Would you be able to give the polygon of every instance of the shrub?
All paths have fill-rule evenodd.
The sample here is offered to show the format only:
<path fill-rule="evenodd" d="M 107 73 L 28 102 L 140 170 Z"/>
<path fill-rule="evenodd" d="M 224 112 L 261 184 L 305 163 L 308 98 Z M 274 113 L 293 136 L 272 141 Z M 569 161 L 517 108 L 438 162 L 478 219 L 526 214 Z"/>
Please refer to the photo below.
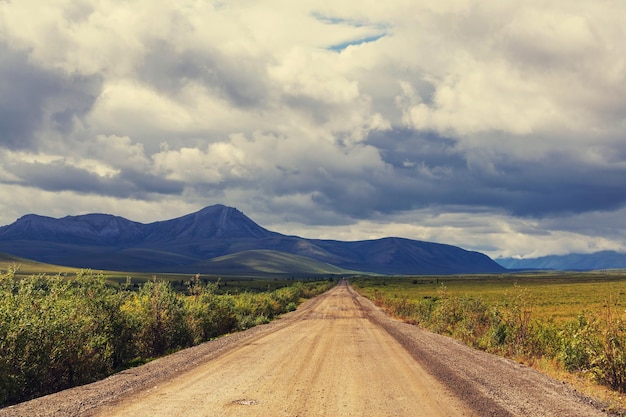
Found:
<path fill-rule="evenodd" d="M 277 315 L 295 309 L 301 298 L 319 294 L 332 286 L 332 282 L 299 283 L 270 293 L 216 294 L 217 284 L 201 283 L 197 275 L 188 285 L 189 296 L 175 292 L 168 282 L 152 280 L 135 292 L 123 290 L 107 285 L 104 275 L 83 271 L 74 278 L 40 275 L 22 279 L 16 278 L 14 269 L 0 274 L 0 407 L 95 380 L 118 370 L 177 349 L 183 348 L 238 329 L 243 329 L 267 322 Z"/>
<path fill-rule="evenodd" d="M 37 276 L 19 280 L 10 272 L 1 277 L 0 304 L 0 315 L 2 322 L 0 331 L 0 404 L 9 403 L 92 381 L 113 371 L 121 359 L 116 349 L 120 348 L 124 324 L 119 312 L 121 298 L 112 290 L 106 286 L 102 277 L 87 273 L 79 274 L 76 280 L 68 280 L 60 276 L 53 277 Z"/>
<path fill-rule="evenodd" d="M 590 320 L 585 313 L 580 313 L 577 319 L 566 324 L 564 328 L 559 333 L 561 344 L 557 357 L 563 364 L 565 369 L 570 372 L 576 371 L 581 372 L 589 371 L 592 367 L 592 359 L 599 348 L 599 344 L 600 340 L 598 338 L 599 332 L 597 320 Z"/>
<path fill-rule="evenodd" d="M 233 299 L 232 295 L 216 295 L 217 284 L 208 283 L 191 296 L 185 299 L 185 303 L 187 314 L 188 326 L 195 344 L 205 341 L 217 336 L 231 332 L 237 328 L 237 321 Z"/>
<path fill-rule="evenodd" d="M 172 350 L 192 345 L 193 340 L 185 319 L 186 313 L 182 299 L 172 288 L 170 282 L 153 280 L 145 284 L 137 293 L 133 293 L 122 307 L 123 312 L 127 315 L 133 329 L 136 333 L 134 340 L 138 354 L 145 358 L 157 357 Z"/>
<path fill-rule="evenodd" d="M 592 372 L 599 381 L 622 393 L 626 392 L 626 322 L 623 315 L 617 315 L 610 301 L 606 305 L 603 318 L 605 325 L 600 333 L 599 342 L 594 344 L 595 351 L 591 361 Z"/>

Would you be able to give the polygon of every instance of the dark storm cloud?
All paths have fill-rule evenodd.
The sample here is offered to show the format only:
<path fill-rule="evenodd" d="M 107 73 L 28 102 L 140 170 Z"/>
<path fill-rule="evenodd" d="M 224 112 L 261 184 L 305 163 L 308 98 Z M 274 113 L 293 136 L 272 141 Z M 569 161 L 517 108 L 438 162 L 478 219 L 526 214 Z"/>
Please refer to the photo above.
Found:
<path fill-rule="evenodd" d="M 545 230 L 566 230 L 577 233 L 588 235 L 599 235 L 614 238 L 621 238 L 625 229 L 626 231 L 626 217 L 625 212 L 626 210 L 622 209 L 613 212 L 599 211 L 570 215 L 572 216 L 553 216 L 548 218 L 542 219 L 541 223 Z"/>
<path fill-rule="evenodd" d="M 168 194 L 172 195 L 181 194 L 183 190 L 184 186 L 183 182 L 170 180 L 160 177 L 134 170 L 123 170 L 118 176 L 121 181 L 131 184 L 139 190 L 142 190 L 148 193 Z"/>
<path fill-rule="evenodd" d="M 153 193 L 162 194 L 180 194 L 183 190 L 183 183 L 159 178 L 146 174 L 134 171 L 123 171 L 118 175 L 107 177 L 103 177 L 83 169 L 66 164 L 60 160 L 49 164 L 39 163 L 18 163 L 10 167 L 12 173 L 20 178 L 20 184 L 47 191 L 71 191 L 83 194 L 96 194 L 123 198 L 134 197 L 146 197 Z"/>
<path fill-rule="evenodd" d="M 101 87 L 100 78 L 74 75 L 66 76 L 60 73 L 41 69 L 31 63 L 26 52 L 13 50 L 0 41 L 0 146 L 11 149 L 31 149 L 37 147 L 36 133 L 43 128 L 51 129 L 65 135 L 72 131 L 75 116 L 81 117 L 87 113 L 92 106 Z"/>
<path fill-rule="evenodd" d="M 456 139 L 440 136 L 434 133 L 420 133 L 406 129 L 395 129 L 390 131 L 373 132 L 365 142 L 379 149 L 382 160 L 399 170 L 413 170 L 415 165 L 424 164 L 435 167 L 461 167 L 466 166 L 465 158 L 455 149 Z"/>
<path fill-rule="evenodd" d="M 311 172 L 297 173 L 306 176 L 314 202 L 323 207 L 354 218 L 367 218 L 409 210 L 440 206 L 485 207 L 523 217 L 541 218 L 563 214 L 568 215 L 587 212 L 616 210 L 626 205 L 626 170 L 588 164 L 564 152 L 554 152 L 535 161 L 529 161 L 510 155 L 496 155 L 484 161 L 487 166 L 483 169 L 465 153 L 455 147 L 455 140 L 431 134 L 422 135 L 410 131 L 397 130 L 369 137 L 368 143 L 377 147 L 383 161 L 390 166 L 390 170 L 374 170 L 362 176 L 330 173 L 332 180 Z M 291 183 L 300 183 L 292 178 Z"/>
<path fill-rule="evenodd" d="M 492 204 L 505 208 L 513 214 L 523 216 L 542 217 L 561 213 L 565 214 L 595 211 L 610 211 L 618 209 L 626 204 L 626 169 L 616 169 L 605 166 L 589 165 L 575 159 L 565 153 L 553 153 L 549 157 L 537 162 L 503 160 L 498 162 L 498 175 L 486 178 L 476 178 L 487 187 L 496 190 Z"/>
<path fill-rule="evenodd" d="M 51 76 L 28 64 L 28 59 L 25 53 L 13 51 L 4 44 L 0 43 L 0 101 L 0 145 L 12 149 L 20 149 L 32 147 L 34 141 L 33 133 L 40 128 L 43 122 L 43 102 L 47 96 L 55 93 L 57 89 Z"/>

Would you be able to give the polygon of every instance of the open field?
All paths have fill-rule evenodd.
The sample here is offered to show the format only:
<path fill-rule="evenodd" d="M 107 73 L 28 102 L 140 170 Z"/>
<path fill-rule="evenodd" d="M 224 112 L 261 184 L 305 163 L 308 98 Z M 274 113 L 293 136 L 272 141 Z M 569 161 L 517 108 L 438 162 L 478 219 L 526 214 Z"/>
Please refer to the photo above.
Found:
<path fill-rule="evenodd" d="M 461 297 L 479 299 L 487 305 L 502 304 L 514 298 L 524 297 L 527 306 L 532 309 L 533 317 L 557 321 L 563 321 L 576 318 L 581 312 L 596 312 L 603 309 L 608 301 L 617 306 L 626 303 L 626 271 L 620 270 L 611 271 L 577 272 L 547 272 L 488 275 L 423 276 L 411 277 L 394 277 L 376 278 L 366 277 L 351 279 L 352 284 L 362 293 L 373 299 L 377 293 L 387 297 L 403 297 L 415 300 L 440 297 L 445 294 L 452 297 Z"/>

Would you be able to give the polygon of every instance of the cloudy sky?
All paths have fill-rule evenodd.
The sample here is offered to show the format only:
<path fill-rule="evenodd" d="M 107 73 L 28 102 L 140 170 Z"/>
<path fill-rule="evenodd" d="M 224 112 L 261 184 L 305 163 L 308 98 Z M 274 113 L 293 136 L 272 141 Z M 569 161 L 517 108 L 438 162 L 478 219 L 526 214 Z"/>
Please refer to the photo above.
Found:
<path fill-rule="evenodd" d="M 325 1 L 297 0 L 126 0 L 0 0 L 0 226 L 29 213 L 58 217 L 95 212 L 111 213 L 142 222 L 170 219 L 218 203 L 236 207 L 262 226 L 285 234 L 346 240 L 397 236 L 452 244 L 491 255 L 527 257 L 611 249 L 626 252 L 626 3 L 620 0 L 484 1 L 457 0 Z"/>

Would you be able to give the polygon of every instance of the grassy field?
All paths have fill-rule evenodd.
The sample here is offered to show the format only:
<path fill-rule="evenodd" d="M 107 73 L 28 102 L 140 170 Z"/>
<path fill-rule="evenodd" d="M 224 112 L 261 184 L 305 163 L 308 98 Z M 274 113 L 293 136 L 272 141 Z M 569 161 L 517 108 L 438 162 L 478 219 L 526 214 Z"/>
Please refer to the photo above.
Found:
<path fill-rule="evenodd" d="M 50 274 L 54 275 L 61 274 L 65 274 L 74 275 L 80 271 L 80 269 L 54 265 L 38 262 L 17 257 L 0 252 L 0 271 L 4 271 L 15 270 L 15 276 L 27 276 L 41 274 Z"/>
<path fill-rule="evenodd" d="M 360 289 L 363 294 L 374 299 L 376 292 L 386 297 L 405 297 L 415 300 L 439 297 L 445 292 L 448 296 L 478 299 L 488 305 L 501 304 L 513 298 L 521 296 L 525 298 L 535 317 L 559 322 L 576 318 L 580 313 L 599 311 L 605 307 L 607 302 L 620 306 L 626 303 L 626 271 L 616 270 L 597 272 L 553 272 L 486 275 L 425 276 L 416 277 L 356 278 L 352 280 L 352 284 Z"/>

